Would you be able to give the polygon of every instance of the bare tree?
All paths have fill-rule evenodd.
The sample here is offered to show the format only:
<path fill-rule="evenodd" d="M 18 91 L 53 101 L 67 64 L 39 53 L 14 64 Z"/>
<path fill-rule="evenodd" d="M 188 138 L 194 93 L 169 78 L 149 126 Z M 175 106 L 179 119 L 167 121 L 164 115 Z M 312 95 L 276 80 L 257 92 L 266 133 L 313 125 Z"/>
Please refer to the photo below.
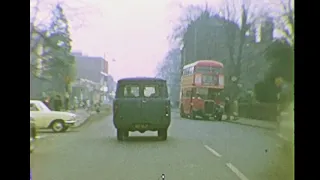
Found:
<path fill-rule="evenodd" d="M 236 85 L 239 80 L 241 73 L 242 61 L 244 58 L 244 52 L 243 52 L 245 45 L 249 42 L 246 42 L 247 38 L 247 34 L 252 27 L 253 29 L 260 16 L 254 13 L 253 9 L 256 8 L 249 0 L 244 0 L 240 1 L 240 5 L 235 3 L 239 1 L 231 0 L 226 0 L 223 5 L 218 15 L 226 20 L 222 22 L 226 35 L 226 42 L 225 44 L 228 50 L 229 54 L 229 58 L 227 64 L 231 70 L 228 75 L 231 80 L 231 77 L 236 77 L 236 82 L 234 82 Z M 237 95 L 237 91 L 234 91 L 233 95 Z M 232 89 L 237 89 L 238 87 L 236 86 Z"/>
<path fill-rule="evenodd" d="M 186 6 L 186 7 L 180 4 L 179 3 L 179 8 L 182 9 L 182 13 L 179 18 L 178 21 L 174 27 L 172 33 L 168 38 L 175 46 L 176 47 L 180 47 L 183 42 L 183 38 L 186 32 L 187 32 L 187 28 L 198 19 L 201 14 L 204 10 L 203 11 L 204 8 L 200 5 L 190 5 Z"/>
<path fill-rule="evenodd" d="M 71 25 L 73 30 L 77 30 L 83 27 L 88 24 L 86 17 L 88 14 L 97 13 L 101 12 L 98 9 L 91 6 L 87 3 L 80 0 L 77 1 L 77 3 L 73 3 L 72 5 L 66 1 L 56 0 L 58 1 L 46 0 L 31 0 L 30 3 L 30 72 L 35 73 L 42 69 L 38 67 L 39 62 L 34 62 L 35 59 L 39 61 L 45 60 L 46 48 L 43 44 L 51 44 L 50 40 L 48 37 L 48 30 L 50 29 L 48 20 L 50 20 L 52 9 L 59 3 L 64 9 L 66 13 L 67 18 Z M 56 46 L 53 43 L 52 46 Z"/>
<path fill-rule="evenodd" d="M 168 79 L 172 76 L 181 75 L 179 74 L 180 66 L 180 50 L 178 49 L 172 49 L 167 52 L 166 56 L 162 62 L 158 65 L 157 72 L 158 72 L 157 75 L 158 76 L 162 78 Z"/>
<path fill-rule="evenodd" d="M 163 78 L 167 80 L 168 85 L 170 93 L 171 100 L 176 101 L 179 99 L 180 83 L 180 59 L 181 61 L 180 54 L 180 50 L 176 48 L 177 49 L 172 49 L 168 51 L 166 56 L 164 60 L 159 65 L 157 71 L 158 71 L 157 76 Z"/>
<path fill-rule="evenodd" d="M 226 34 L 227 41 L 226 43 L 229 53 L 229 61 L 234 70 L 232 74 L 234 76 L 239 77 L 241 73 L 241 61 L 243 57 L 243 49 L 246 43 L 246 35 L 251 27 L 254 25 L 257 19 L 255 15 L 254 15 L 252 11 L 253 5 L 248 1 L 241 1 L 241 7 L 237 8 L 234 0 L 226 0 L 222 10 L 220 11 L 220 15 L 225 18 L 226 21 L 223 23 Z"/>
<path fill-rule="evenodd" d="M 278 18 L 276 22 L 277 27 L 280 32 L 284 37 L 286 40 L 290 45 L 294 45 L 294 1 L 290 0 L 281 0 L 281 7 L 283 11 L 283 12 Z"/>

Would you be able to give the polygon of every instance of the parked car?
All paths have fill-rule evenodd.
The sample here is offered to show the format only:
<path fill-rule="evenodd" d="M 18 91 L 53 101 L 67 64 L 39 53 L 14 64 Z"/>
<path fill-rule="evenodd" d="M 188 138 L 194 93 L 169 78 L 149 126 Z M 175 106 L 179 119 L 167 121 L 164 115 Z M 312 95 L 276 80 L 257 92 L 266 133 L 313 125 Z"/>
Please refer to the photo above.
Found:
<path fill-rule="evenodd" d="M 36 126 L 33 118 L 31 116 L 30 119 L 30 153 L 31 153 L 33 152 L 35 148 L 36 132 Z"/>
<path fill-rule="evenodd" d="M 113 106 L 113 123 L 117 130 L 117 137 L 120 141 L 127 137 L 128 137 L 130 131 L 138 131 L 141 133 L 148 131 L 158 131 L 158 137 L 163 140 L 167 140 L 167 132 L 171 122 L 171 110 L 170 101 L 168 97 L 168 93 L 166 81 L 162 79 L 154 78 L 126 78 L 118 81 L 115 100 Z"/>
<path fill-rule="evenodd" d="M 37 100 L 30 100 L 30 114 L 33 118 L 37 128 L 40 129 L 51 129 L 55 132 L 64 132 L 74 125 L 76 122 L 76 115 L 72 113 L 68 112 L 52 111 L 42 102 Z"/>

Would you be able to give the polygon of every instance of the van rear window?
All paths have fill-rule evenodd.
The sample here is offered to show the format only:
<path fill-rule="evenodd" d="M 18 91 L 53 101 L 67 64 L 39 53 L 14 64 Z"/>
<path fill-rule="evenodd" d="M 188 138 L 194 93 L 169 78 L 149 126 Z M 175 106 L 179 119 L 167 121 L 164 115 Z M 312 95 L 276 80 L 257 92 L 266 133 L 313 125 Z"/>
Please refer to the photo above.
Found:
<path fill-rule="evenodd" d="M 144 92 L 143 90 L 144 96 L 145 97 L 151 97 L 149 98 L 156 97 L 160 97 L 160 91 L 158 85 L 145 85 L 144 88 Z"/>
<path fill-rule="evenodd" d="M 116 97 L 117 95 L 117 97 L 121 97 L 134 98 L 139 97 L 140 92 L 140 88 L 139 85 L 129 84 L 127 85 L 121 85 L 117 91 Z"/>
<path fill-rule="evenodd" d="M 143 85 L 143 96 L 147 98 L 167 98 L 168 96 L 167 87 L 166 89 L 166 84 L 164 83 L 165 84 L 159 83 L 160 84 L 155 84 L 151 83 L 153 84 L 147 84 Z"/>
<path fill-rule="evenodd" d="M 121 97 L 128 98 L 136 98 L 140 97 L 151 98 L 167 98 L 168 96 L 167 88 L 166 83 L 157 83 L 149 82 L 151 83 L 145 82 L 141 83 L 137 83 L 123 84 L 118 86 L 116 96 L 117 98 Z"/>

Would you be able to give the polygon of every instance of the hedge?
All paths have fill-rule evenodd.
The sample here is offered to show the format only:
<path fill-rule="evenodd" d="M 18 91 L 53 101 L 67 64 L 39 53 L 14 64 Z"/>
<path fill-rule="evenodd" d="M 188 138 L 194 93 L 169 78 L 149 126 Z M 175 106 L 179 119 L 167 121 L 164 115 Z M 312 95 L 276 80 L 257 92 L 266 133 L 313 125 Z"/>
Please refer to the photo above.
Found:
<path fill-rule="evenodd" d="M 253 119 L 263 120 L 276 121 L 277 111 L 277 104 L 269 103 L 251 103 L 253 104 L 247 103 L 240 103 L 239 106 L 239 117 L 241 117 Z"/>

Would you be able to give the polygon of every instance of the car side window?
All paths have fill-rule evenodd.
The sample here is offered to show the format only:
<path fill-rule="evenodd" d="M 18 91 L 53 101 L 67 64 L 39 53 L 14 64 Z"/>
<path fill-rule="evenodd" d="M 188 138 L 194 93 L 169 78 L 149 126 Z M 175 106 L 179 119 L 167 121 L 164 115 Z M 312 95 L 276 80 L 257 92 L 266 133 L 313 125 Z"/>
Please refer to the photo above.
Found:
<path fill-rule="evenodd" d="M 39 110 L 35 104 L 34 103 L 30 103 L 30 111 L 39 111 Z"/>
<path fill-rule="evenodd" d="M 146 85 L 148 86 L 144 86 L 144 90 L 143 94 L 144 92 L 144 97 L 151 98 L 159 97 L 160 96 L 159 91 L 159 90 L 158 86 L 154 85 Z"/>
<path fill-rule="evenodd" d="M 139 97 L 139 90 L 140 92 L 139 88 L 140 89 L 138 85 L 126 85 L 124 88 L 124 97 L 134 98 L 135 97 Z"/>

